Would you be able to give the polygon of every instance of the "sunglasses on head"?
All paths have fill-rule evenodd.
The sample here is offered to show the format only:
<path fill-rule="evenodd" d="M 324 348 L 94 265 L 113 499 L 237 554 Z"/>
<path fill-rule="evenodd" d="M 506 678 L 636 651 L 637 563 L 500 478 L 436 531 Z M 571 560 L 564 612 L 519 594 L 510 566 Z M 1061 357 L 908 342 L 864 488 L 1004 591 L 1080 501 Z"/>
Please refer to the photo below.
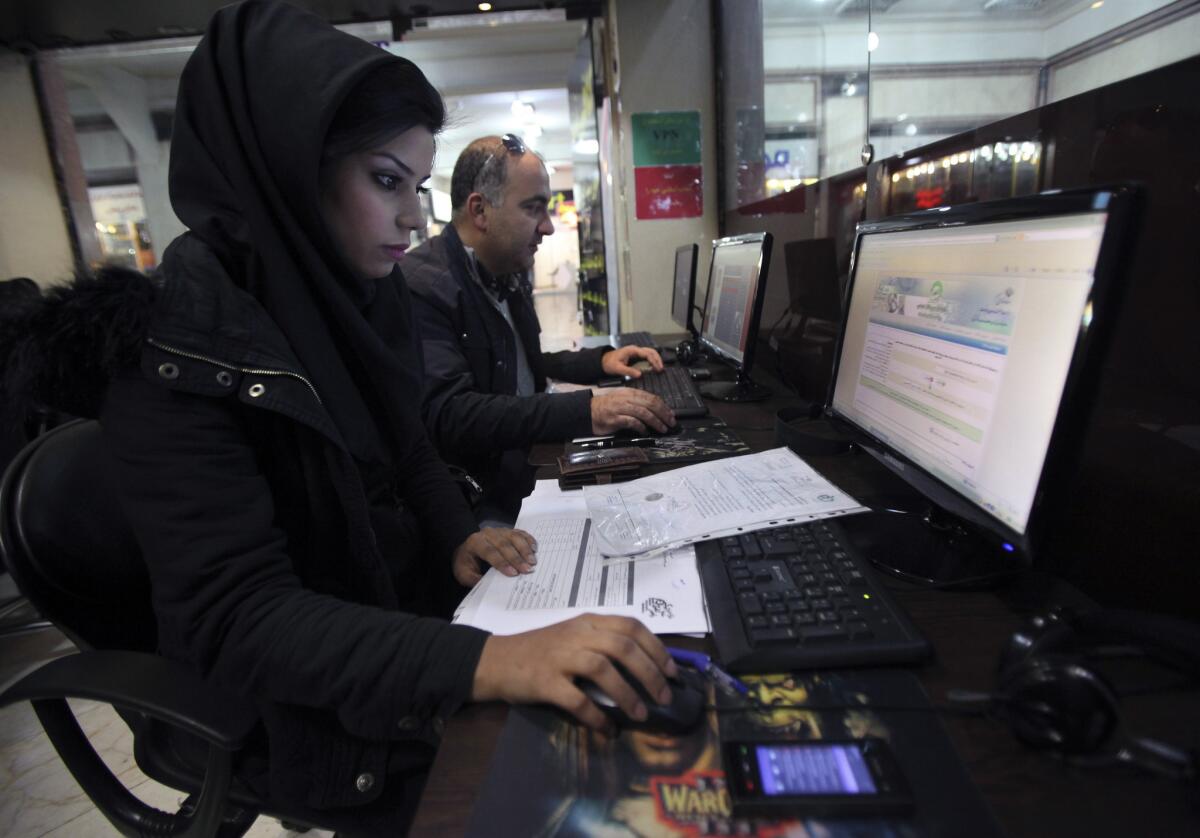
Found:
<path fill-rule="evenodd" d="M 509 153 L 520 155 L 524 154 L 527 149 L 523 141 L 517 136 L 511 133 L 507 133 L 500 138 L 500 146 L 490 154 L 479 169 L 476 178 L 477 183 L 480 177 L 488 168 L 501 152 L 501 149 Z"/>
<path fill-rule="evenodd" d="M 526 151 L 526 147 L 522 140 L 517 136 L 511 133 L 508 133 L 501 137 L 501 144 L 507 151 L 516 154 L 522 154 Z"/>

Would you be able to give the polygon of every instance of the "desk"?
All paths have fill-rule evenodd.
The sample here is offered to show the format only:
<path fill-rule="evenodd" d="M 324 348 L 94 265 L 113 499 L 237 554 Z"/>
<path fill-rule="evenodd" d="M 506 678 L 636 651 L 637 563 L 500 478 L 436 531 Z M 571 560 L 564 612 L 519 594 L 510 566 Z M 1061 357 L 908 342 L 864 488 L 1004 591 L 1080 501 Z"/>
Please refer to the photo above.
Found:
<path fill-rule="evenodd" d="M 1084 770 L 1032 751 L 1017 742 L 1002 725 L 982 718 L 947 716 L 944 721 L 966 767 L 1004 829 L 1011 835 L 1067 835 L 1158 836 L 1200 834 L 1200 790 L 1189 795 L 1184 784 L 1115 770 Z M 923 590 L 897 585 L 897 599 L 935 648 L 934 658 L 915 670 L 931 699 L 940 699 L 950 687 L 986 691 L 993 685 L 997 652 L 1026 615 L 1059 604 L 1087 607 L 1090 603 L 1077 590 L 1047 575 L 1031 571 L 1000 590 L 970 593 Z M 477 791 L 486 777 L 492 752 L 507 715 L 506 706 L 470 704 L 452 719 L 430 775 L 411 834 L 441 838 L 464 834 Z M 1126 728 L 1136 733 L 1195 748 L 1200 746 L 1200 703 L 1196 691 L 1142 696 L 1124 702 Z M 776 409 L 792 403 L 774 381 L 776 389 L 774 398 L 757 404 L 710 403 L 713 414 L 731 424 L 755 451 L 774 446 L 773 417 Z M 850 455 L 806 459 L 851 495 L 864 495 L 866 488 L 889 477 L 868 455 Z M 562 446 L 550 446 L 535 452 L 535 462 L 551 462 Z M 519 778 L 514 780 L 513 793 L 521 793 Z"/>

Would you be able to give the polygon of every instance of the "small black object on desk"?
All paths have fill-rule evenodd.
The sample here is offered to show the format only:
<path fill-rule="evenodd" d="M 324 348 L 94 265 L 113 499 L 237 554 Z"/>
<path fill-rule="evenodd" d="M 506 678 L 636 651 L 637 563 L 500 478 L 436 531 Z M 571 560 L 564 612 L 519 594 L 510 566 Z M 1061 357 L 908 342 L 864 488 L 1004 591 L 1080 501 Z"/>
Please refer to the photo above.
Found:
<path fill-rule="evenodd" d="M 618 727 L 638 729 L 673 734 L 682 734 L 693 730 L 703 719 L 706 706 L 704 687 L 695 681 L 700 677 L 682 668 L 678 677 L 669 681 L 672 691 L 672 700 L 667 704 L 661 705 L 647 693 L 644 687 L 622 667 L 614 662 L 614 666 L 636 692 L 648 710 L 648 717 L 643 722 L 629 717 L 621 710 L 614 700 L 595 684 L 585 679 L 578 679 L 579 686 L 585 693 Z"/>

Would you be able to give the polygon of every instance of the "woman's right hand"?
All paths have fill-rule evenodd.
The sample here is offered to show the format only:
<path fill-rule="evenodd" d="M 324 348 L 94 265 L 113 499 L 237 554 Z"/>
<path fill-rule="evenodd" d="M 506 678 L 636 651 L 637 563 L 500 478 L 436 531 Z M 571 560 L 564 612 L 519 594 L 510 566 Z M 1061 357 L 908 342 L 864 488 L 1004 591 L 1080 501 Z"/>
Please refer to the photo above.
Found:
<path fill-rule="evenodd" d="M 511 703 L 550 703 L 570 713 L 586 726 L 599 730 L 608 727 L 606 717 L 576 684 L 576 677 L 587 678 L 612 698 L 629 717 L 644 720 L 648 711 L 635 691 L 612 663 L 616 661 L 662 703 L 670 702 L 671 691 L 666 679 L 677 675 L 677 668 L 663 644 L 638 620 L 626 617 L 585 614 L 545 628 L 508 636 L 493 635 L 486 641 L 475 675 L 471 699 L 478 701 L 501 700 Z"/>

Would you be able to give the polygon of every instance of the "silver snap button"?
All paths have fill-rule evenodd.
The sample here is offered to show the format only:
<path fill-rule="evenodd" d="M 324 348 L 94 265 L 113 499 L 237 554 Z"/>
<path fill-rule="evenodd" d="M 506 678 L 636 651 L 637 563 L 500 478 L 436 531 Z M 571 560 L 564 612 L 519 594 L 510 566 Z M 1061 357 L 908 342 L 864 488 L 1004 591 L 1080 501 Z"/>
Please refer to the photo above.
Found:
<path fill-rule="evenodd" d="M 165 379 L 172 380 L 178 378 L 179 374 L 179 369 L 177 365 L 173 363 L 167 362 L 159 365 L 158 370 L 159 375 Z"/>
<path fill-rule="evenodd" d="M 419 722 L 414 716 L 405 716 L 398 723 L 399 730 L 406 732 L 411 732 L 416 730 L 419 726 Z"/>
<path fill-rule="evenodd" d="M 248 395 L 253 398 L 259 397 L 265 393 L 265 386 L 260 383 L 255 383 L 248 388 Z"/>
<path fill-rule="evenodd" d="M 217 382 L 221 385 L 227 387 L 231 385 L 233 381 L 232 375 L 226 371 L 219 371 L 216 375 Z"/>
<path fill-rule="evenodd" d="M 372 773 L 363 773 L 356 778 L 355 785 L 358 791 L 362 793 L 367 793 L 374 785 L 375 779 Z"/>
<path fill-rule="evenodd" d="M 468 339 L 468 333 L 465 332 L 460 335 L 460 339 L 464 341 Z"/>

